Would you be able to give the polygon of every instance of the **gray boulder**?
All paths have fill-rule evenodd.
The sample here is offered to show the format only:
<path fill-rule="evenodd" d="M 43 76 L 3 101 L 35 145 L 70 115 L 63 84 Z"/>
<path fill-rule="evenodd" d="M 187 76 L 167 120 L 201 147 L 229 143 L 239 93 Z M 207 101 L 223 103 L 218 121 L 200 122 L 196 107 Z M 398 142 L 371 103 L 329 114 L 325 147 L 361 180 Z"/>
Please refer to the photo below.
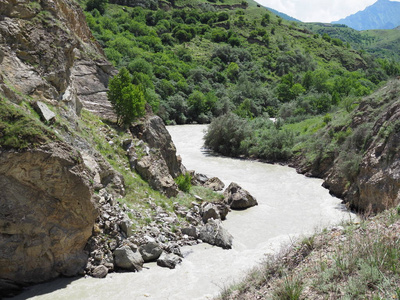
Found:
<path fill-rule="evenodd" d="M 222 222 L 219 220 L 209 219 L 206 225 L 200 228 L 199 237 L 202 241 L 225 249 L 232 249 L 232 242 L 233 238 L 231 234 L 227 230 L 222 227 Z"/>
<path fill-rule="evenodd" d="M 221 218 L 220 215 L 219 211 L 216 205 L 215 205 L 211 203 L 206 203 L 202 209 L 202 219 L 204 223 L 207 223 L 208 220 L 212 218 L 212 219 L 216 220 Z"/>
<path fill-rule="evenodd" d="M 233 209 L 246 209 L 253 206 L 258 205 L 257 201 L 249 192 L 242 188 L 237 184 L 232 182 L 224 192 L 225 199 L 223 200 Z"/>
<path fill-rule="evenodd" d="M 104 278 L 106 277 L 108 273 L 108 269 L 107 267 L 103 265 L 98 265 L 100 266 L 95 267 L 93 271 L 92 272 L 92 276 L 96 278 Z"/>
<path fill-rule="evenodd" d="M 163 252 L 159 258 L 157 260 L 157 265 L 161 267 L 166 267 L 172 269 L 174 269 L 176 265 L 182 262 L 182 258 L 177 255 L 171 253 L 167 253 Z"/>
<path fill-rule="evenodd" d="M 147 242 L 149 243 L 143 245 L 139 247 L 139 251 L 144 261 L 144 262 L 148 262 L 157 260 L 160 256 L 162 252 L 162 250 L 159 244 L 155 242 Z"/>
<path fill-rule="evenodd" d="M 115 265 L 120 268 L 131 271 L 139 271 L 142 269 L 144 261 L 142 257 L 139 252 L 135 252 L 128 246 L 123 246 L 119 248 L 118 248 L 114 251 Z"/>
<path fill-rule="evenodd" d="M 140 176 L 147 181 L 148 181 L 151 187 L 163 193 L 168 197 L 173 197 L 177 196 L 178 192 L 178 187 L 173 178 L 169 173 L 168 168 L 164 159 L 162 159 L 161 155 L 158 151 L 158 153 L 151 153 L 148 155 L 141 158 L 136 164 L 136 169 Z"/>
<path fill-rule="evenodd" d="M 182 228 L 181 231 L 182 234 L 185 235 L 192 237 L 196 239 L 198 238 L 198 229 L 194 226 L 189 226 L 191 227 Z"/>
<path fill-rule="evenodd" d="M 125 218 L 119 222 L 119 226 L 124 233 L 125 233 L 127 237 L 131 236 L 133 234 L 132 227 L 132 221 L 128 218 L 127 217 Z"/>
<path fill-rule="evenodd" d="M 55 113 L 50 110 L 46 104 L 40 101 L 36 101 L 38 102 L 34 102 L 33 107 L 37 113 L 38 113 L 42 120 L 42 121 L 50 123 L 54 121 L 56 116 Z"/>
<path fill-rule="evenodd" d="M 215 177 L 209 179 L 202 185 L 205 187 L 212 189 L 214 191 L 222 191 L 224 189 L 225 185 L 219 178 Z"/>

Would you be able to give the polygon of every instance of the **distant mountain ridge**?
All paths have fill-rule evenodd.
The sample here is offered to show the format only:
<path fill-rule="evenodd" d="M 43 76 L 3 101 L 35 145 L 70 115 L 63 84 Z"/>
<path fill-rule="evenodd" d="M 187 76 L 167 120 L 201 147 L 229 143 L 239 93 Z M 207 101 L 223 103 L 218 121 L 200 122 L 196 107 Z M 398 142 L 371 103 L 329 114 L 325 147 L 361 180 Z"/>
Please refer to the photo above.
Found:
<path fill-rule="evenodd" d="M 394 29 L 400 25 L 400 2 L 393 1 L 387 0 L 379 0 L 372 5 L 363 10 L 356 13 L 338 21 L 331 22 L 334 24 L 344 24 L 354 29 L 358 30 L 381 29 Z"/>
<path fill-rule="evenodd" d="M 276 10 L 269 7 L 266 7 L 268 10 L 275 14 L 283 19 L 290 21 L 301 22 L 303 22 L 286 14 Z"/>

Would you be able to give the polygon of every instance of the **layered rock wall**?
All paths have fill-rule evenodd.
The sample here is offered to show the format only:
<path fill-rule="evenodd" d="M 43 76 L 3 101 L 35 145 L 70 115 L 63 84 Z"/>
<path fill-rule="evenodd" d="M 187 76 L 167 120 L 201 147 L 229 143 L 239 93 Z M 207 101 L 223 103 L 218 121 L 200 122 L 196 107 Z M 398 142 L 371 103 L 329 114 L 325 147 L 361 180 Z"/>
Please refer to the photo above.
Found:
<path fill-rule="evenodd" d="M 53 104 L 65 103 L 69 106 L 79 115 L 82 106 L 104 117 L 114 118 L 111 106 L 107 99 L 106 93 L 109 76 L 115 74 L 114 68 L 105 60 L 101 48 L 94 39 L 85 21 L 85 16 L 75 1 L 48 0 L 36 1 L 20 0 L 1 0 L 0 6 L 0 92 L 16 103 L 22 100 L 21 94 L 28 95 L 35 99 L 49 102 Z"/>
<path fill-rule="evenodd" d="M 83 250 L 91 234 L 97 214 L 96 206 L 92 200 L 92 196 L 89 173 L 83 164 L 80 154 L 67 145 L 60 143 L 53 143 L 37 149 L 20 152 L 6 151 L 0 152 L 0 219 L 0 278 L 21 282 L 38 282 L 50 279 L 60 275 L 71 276 L 83 271 L 87 260 L 87 254 Z"/>

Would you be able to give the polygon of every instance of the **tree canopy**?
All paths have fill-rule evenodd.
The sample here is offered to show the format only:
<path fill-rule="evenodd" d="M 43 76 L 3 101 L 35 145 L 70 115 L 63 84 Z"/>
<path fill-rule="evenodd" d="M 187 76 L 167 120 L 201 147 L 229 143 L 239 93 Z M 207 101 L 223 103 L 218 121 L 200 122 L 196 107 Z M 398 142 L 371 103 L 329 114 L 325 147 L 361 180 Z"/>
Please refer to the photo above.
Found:
<path fill-rule="evenodd" d="M 141 85 L 135 85 L 131 83 L 132 80 L 128 70 L 122 67 L 118 74 L 110 80 L 109 85 L 108 98 L 112 105 L 117 116 L 117 124 L 121 126 L 122 125 L 127 125 L 131 123 L 139 117 L 144 115 L 145 111 L 145 105 L 146 103 L 144 90 Z"/>

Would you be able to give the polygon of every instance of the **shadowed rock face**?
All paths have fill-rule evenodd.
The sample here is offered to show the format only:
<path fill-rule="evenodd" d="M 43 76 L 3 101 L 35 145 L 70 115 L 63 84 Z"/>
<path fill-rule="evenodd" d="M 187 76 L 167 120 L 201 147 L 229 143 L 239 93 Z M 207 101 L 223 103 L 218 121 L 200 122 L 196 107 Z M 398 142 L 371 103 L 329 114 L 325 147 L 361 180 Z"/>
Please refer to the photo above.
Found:
<path fill-rule="evenodd" d="M 83 250 L 88 239 L 91 235 L 97 212 L 92 197 L 88 173 L 83 165 L 81 155 L 65 144 L 54 143 L 35 150 L 30 150 L 20 153 L 8 151 L 0 152 L 0 278 L 7 279 L 22 283 L 43 281 L 62 275 L 68 276 L 77 275 L 85 266 L 88 255 Z"/>

